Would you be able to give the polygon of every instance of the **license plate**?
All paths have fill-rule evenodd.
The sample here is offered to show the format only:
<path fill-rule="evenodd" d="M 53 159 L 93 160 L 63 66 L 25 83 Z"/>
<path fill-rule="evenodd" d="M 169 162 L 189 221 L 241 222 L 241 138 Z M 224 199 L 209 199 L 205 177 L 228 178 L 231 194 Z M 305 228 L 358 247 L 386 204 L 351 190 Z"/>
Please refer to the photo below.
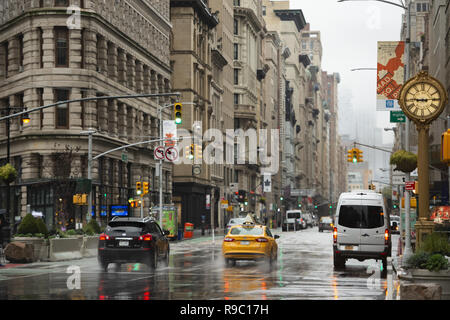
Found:
<path fill-rule="evenodd" d="M 121 247 L 129 246 L 129 241 L 119 241 L 119 244 L 117 244 Z"/>
<path fill-rule="evenodd" d="M 249 245 L 250 243 L 250 241 L 241 241 L 240 244 L 243 245 Z"/>
<path fill-rule="evenodd" d="M 354 250 L 354 247 L 352 246 L 347 245 L 346 247 L 345 245 L 345 250 Z"/>

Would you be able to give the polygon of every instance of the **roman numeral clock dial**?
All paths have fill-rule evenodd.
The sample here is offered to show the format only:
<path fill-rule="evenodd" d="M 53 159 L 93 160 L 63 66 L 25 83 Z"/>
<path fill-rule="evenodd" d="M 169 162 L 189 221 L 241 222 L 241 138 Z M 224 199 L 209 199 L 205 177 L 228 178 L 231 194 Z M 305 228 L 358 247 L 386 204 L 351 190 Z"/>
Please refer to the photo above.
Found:
<path fill-rule="evenodd" d="M 447 99 L 446 91 L 438 80 L 430 76 L 425 71 L 421 71 L 418 75 L 408 80 L 402 88 L 399 95 L 399 103 L 403 111 L 410 120 L 421 123 L 429 123 L 438 117 L 445 107 Z"/>

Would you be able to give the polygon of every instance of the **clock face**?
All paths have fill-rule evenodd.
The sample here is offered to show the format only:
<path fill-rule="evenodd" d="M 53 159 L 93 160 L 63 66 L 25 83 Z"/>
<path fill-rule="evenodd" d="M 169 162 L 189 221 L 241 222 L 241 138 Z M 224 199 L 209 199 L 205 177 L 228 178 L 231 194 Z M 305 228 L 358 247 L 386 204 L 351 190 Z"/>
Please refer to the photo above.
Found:
<path fill-rule="evenodd" d="M 407 90 L 405 98 L 405 106 L 408 111 L 417 118 L 422 119 L 426 119 L 432 117 L 440 111 L 441 104 L 442 98 L 439 90 L 433 85 L 427 82 L 420 82 L 414 84 Z"/>
<path fill-rule="evenodd" d="M 409 119 L 422 124 L 429 124 L 439 116 L 443 111 L 447 103 L 448 99 L 447 93 L 444 86 L 435 78 L 431 76 L 425 71 L 421 71 L 414 77 L 409 79 L 400 90 L 399 95 L 399 103 L 402 110 Z"/>

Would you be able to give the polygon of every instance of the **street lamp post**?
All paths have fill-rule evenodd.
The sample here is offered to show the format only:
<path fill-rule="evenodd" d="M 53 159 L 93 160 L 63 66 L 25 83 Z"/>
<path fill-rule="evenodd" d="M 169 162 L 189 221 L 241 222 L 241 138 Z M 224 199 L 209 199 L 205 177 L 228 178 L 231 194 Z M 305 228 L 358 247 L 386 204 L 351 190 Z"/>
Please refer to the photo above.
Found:
<path fill-rule="evenodd" d="M 406 32 L 406 54 L 405 73 L 404 77 L 406 81 L 410 76 L 410 48 L 411 26 L 411 0 L 407 0 L 406 6 L 402 0 L 401 4 L 389 1 L 383 0 L 338 0 L 338 2 L 355 1 L 375 1 L 384 3 L 399 7 L 405 10 L 407 15 Z M 410 212 L 410 196 L 409 191 L 405 191 L 405 247 L 402 260 L 402 266 L 406 267 L 408 258 L 412 255 L 411 239 L 409 218 Z M 409 143 L 410 121 L 406 116 L 405 127 L 405 151 L 410 151 Z M 406 178 L 408 182 L 410 179 L 410 173 L 406 173 Z"/>

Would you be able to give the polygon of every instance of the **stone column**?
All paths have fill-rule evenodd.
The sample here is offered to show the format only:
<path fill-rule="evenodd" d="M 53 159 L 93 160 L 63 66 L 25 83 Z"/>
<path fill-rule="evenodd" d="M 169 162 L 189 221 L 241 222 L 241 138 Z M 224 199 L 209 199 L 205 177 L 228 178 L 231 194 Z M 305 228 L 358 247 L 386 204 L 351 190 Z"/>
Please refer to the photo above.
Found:
<path fill-rule="evenodd" d="M 127 116 L 126 114 L 127 110 L 127 106 L 123 103 L 119 102 L 118 107 L 118 134 L 120 139 L 122 139 L 126 140 L 127 134 Z"/>
<path fill-rule="evenodd" d="M 95 32 L 90 30 L 84 30 L 84 34 L 85 60 L 85 69 L 93 71 L 97 71 L 97 37 Z"/>
<path fill-rule="evenodd" d="M 43 34 L 42 35 L 43 44 L 42 45 L 42 52 L 43 58 L 42 56 L 43 67 L 46 68 L 54 68 L 55 66 L 55 47 L 54 38 L 53 27 L 42 27 Z"/>
<path fill-rule="evenodd" d="M 151 70 L 150 77 L 150 84 L 151 94 L 155 94 L 158 93 L 157 76 L 157 74 L 155 70 Z M 158 101 L 157 97 L 152 98 L 153 101 L 156 102 Z"/>
<path fill-rule="evenodd" d="M 98 111 L 98 130 L 103 133 L 107 133 L 108 131 L 108 117 L 107 113 L 108 101 L 106 100 L 98 100 L 97 104 L 98 108 L 97 113 Z"/>
<path fill-rule="evenodd" d="M 43 109 L 43 113 L 42 130 L 54 130 L 55 128 L 55 108 L 45 108 L 47 109 Z M 55 99 L 54 98 L 54 92 L 52 88 L 48 88 L 46 86 L 43 90 L 43 101 L 44 105 L 48 105 L 54 103 Z"/>
<path fill-rule="evenodd" d="M 151 93 L 150 80 L 150 70 L 148 66 L 144 65 L 143 68 L 143 92 L 146 93 Z"/>
<path fill-rule="evenodd" d="M 26 89 L 24 92 L 24 106 L 28 107 L 28 109 L 31 109 L 39 106 L 39 99 L 38 94 L 36 89 Z M 29 124 L 23 126 L 23 130 L 24 132 L 32 130 L 39 130 L 40 128 L 40 116 L 39 112 L 29 113 L 31 120 Z"/>
<path fill-rule="evenodd" d="M 70 51 L 69 68 L 77 69 L 81 69 L 82 65 L 82 51 L 83 47 L 81 42 L 82 40 L 82 30 L 72 29 L 70 30 L 69 31 L 69 45 Z"/>
<path fill-rule="evenodd" d="M 27 71 L 31 69 L 36 69 L 40 68 L 40 42 L 39 35 L 40 33 L 38 28 L 33 28 L 35 29 L 30 29 L 24 32 L 24 36 L 23 41 L 24 41 L 23 48 L 24 60 L 23 65 L 24 63 L 24 71 Z"/>
<path fill-rule="evenodd" d="M 117 82 L 118 80 L 118 55 L 117 48 L 115 44 L 111 42 L 108 42 L 108 77 L 112 80 Z"/>
<path fill-rule="evenodd" d="M 135 60 L 132 56 L 128 55 L 127 58 L 127 87 L 130 89 L 134 91 L 136 87 L 136 75 Z"/>
<path fill-rule="evenodd" d="M 109 101 L 108 106 L 108 128 L 109 134 L 115 137 L 119 136 L 118 135 L 118 103 L 116 99 L 113 99 Z"/>
<path fill-rule="evenodd" d="M 70 104 L 69 112 L 70 112 L 69 118 L 70 124 L 70 129 L 77 130 L 81 131 L 83 129 L 82 126 L 82 118 L 83 116 L 82 111 L 81 102 L 75 102 Z M 80 89 L 81 88 L 73 88 L 71 92 L 71 96 L 70 99 L 72 100 L 81 99 L 82 97 L 82 93 Z"/>
<path fill-rule="evenodd" d="M 142 93 L 143 91 L 143 66 L 142 62 L 136 60 L 135 75 L 135 91 L 138 93 Z"/>
<path fill-rule="evenodd" d="M 134 126 L 136 118 L 136 109 L 132 107 L 128 106 L 127 107 L 127 112 L 126 110 L 127 118 L 127 124 L 132 124 L 134 125 L 128 125 L 127 128 L 127 138 L 128 142 L 133 143 L 135 140 L 136 139 L 135 134 L 136 133 L 135 126 Z"/>
<path fill-rule="evenodd" d="M 108 76 L 107 72 L 108 70 L 107 64 L 108 60 L 107 46 L 107 42 L 105 38 L 101 35 L 97 35 L 97 68 L 98 72 L 106 76 Z"/>
<path fill-rule="evenodd" d="M 126 72 L 127 74 L 126 67 L 127 59 L 124 50 L 123 50 L 119 48 L 118 51 L 118 81 L 121 85 L 126 86 L 127 86 L 127 77 Z"/>
<path fill-rule="evenodd" d="M 8 77 L 10 77 L 18 73 L 19 71 L 19 41 L 18 37 L 14 37 L 9 39 L 8 44 Z"/>

